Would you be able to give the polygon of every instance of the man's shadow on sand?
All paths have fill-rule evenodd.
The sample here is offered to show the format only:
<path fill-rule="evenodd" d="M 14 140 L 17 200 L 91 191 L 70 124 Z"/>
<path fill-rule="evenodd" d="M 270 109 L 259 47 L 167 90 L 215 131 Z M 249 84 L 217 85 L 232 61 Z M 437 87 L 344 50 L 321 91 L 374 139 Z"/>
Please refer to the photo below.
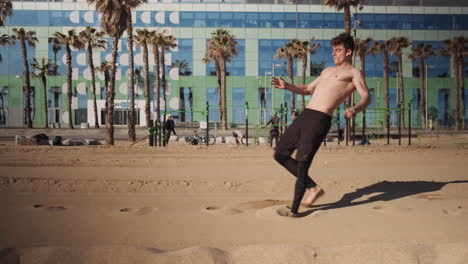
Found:
<path fill-rule="evenodd" d="M 468 183 L 468 180 L 459 180 L 457 181 L 442 182 L 426 181 L 405 181 L 394 182 L 384 181 L 374 184 L 368 186 L 346 194 L 338 201 L 333 203 L 314 205 L 310 206 L 314 209 L 299 213 L 299 217 L 307 216 L 319 210 L 329 210 L 361 205 L 381 201 L 388 201 L 422 193 L 438 191 L 447 184 L 464 183 Z M 364 196 L 375 194 L 366 200 L 358 201 L 354 201 Z"/>

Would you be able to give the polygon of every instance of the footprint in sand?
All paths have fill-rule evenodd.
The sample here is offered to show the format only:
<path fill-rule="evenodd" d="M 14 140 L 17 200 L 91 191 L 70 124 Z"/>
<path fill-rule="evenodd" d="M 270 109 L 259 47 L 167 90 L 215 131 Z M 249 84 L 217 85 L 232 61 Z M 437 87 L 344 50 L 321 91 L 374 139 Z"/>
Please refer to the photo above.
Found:
<path fill-rule="evenodd" d="M 405 213 L 414 210 L 414 208 L 404 207 L 397 207 L 380 204 L 381 205 L 376 205 L 372 207 L 371 208 L 376 211 L 384 213 L 396 213 L 394 212 L 401 213 Z"/>
<path fill-rule="evenodd" d="M 33 208 L 47 211 L 52 212 L 58 212 L 66 210 L 67 208 L 63 206 L 59 205 L 50 205 L 36 204 L 32 206 L 34 207 Z"/>
<path fill-rule="evenodd" d="M 311 210 L 300 213 L 299 212 L 299 217 L 306 217 L 304 216 L 312 217 L 316 217 L 327 214 L 328 212 L 324 210 L 318 210 L 310 211 Z M 279 216 L 287 217 L 289 216 L 290 208 L 288 207 L 281 207 L 277 209 L 276 212 Z"/>
<path fill-rule="evenodd" d="M 158 208 L 150 207 L 143 207 L 138 209 L 130 208 L 123 208 L 119 210 L 122 213 L 135 215 L 139 216 L 146 215 L 157 212 L 158 210 Z"/>
<path fill-rule="evenodd" d="M 219 207 L 221 206 L 211 206 L 204 208 L 209 212 L 216 215 L 231 215 L 243 213 L 247 211 L 260 210 L 280 205 L 285 205 L 291 203 L 288 201 L 277 200 L 273 200 L 267 199 L 269 200 L 258 201 L 254 201 L 241 203 L 231 206 Z"/>
<path fill-rule="evenodd" d="M 448 215 L 455 215 L 459 216 L 464 215 L 468 215 L 468 209 L 461 207 L 463 206 L 459 206 L 455 209 L 442 209 L 442 212 Z"/>
<path fill-rule="evenodd" d="M 438 194 L 426 194 L 422 193 L 424 194 L 418 194 L 410 196 L 417 199 L 436 200 L 442 200 L 446 198 L 442 195 Z"/>

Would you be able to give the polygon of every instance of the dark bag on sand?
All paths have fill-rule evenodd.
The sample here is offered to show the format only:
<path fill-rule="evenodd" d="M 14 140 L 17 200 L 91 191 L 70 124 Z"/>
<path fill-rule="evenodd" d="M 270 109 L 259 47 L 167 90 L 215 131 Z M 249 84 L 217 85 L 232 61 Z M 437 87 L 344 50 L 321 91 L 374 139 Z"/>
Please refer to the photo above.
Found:
<path fill-rule="evenodd" d="M 54 140 L 53 141 L 53 145 L 56 146 L 61 146 L 62 144 L 62 137 L 60 136 L 55 136 Z"/>
<path fill-rule="evenodd" d="M 48 139 L 49 141 L 49 137 L 46 135 L 42 133 L 43 134 L 39 134 L 35 135 L 32 137 L 36 144 L 39 145 L 47 145 L 49 144 Z"/>

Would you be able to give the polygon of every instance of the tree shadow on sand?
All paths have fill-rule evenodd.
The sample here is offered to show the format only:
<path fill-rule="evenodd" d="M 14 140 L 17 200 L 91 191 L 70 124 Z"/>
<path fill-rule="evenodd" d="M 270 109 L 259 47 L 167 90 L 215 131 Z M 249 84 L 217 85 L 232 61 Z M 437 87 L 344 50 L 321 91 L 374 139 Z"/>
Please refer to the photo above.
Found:
<path fill-rule="evenodd" d="M 468 183 L 468 180 L 461 180 L 457 181 L 442 182 L 426 181 L 402 181 L 394 182 L 384 181 L 362 188 L 350 193 L 345 194 L 339 201 L 332 203 L 316 205 L 310 206 L 314 209 L 299 213 L 299 217 L 307 216 L 319 210 L 327 210 L 336 209 L 360 205 L 381 201 L 389 201 L 413 195 L 430 192 L 438 191 L 447 184 L 464 183 Z M 374 195 L 365 200 L 359 201 L 354 201 L 364 196 L 373 194 Z"/>

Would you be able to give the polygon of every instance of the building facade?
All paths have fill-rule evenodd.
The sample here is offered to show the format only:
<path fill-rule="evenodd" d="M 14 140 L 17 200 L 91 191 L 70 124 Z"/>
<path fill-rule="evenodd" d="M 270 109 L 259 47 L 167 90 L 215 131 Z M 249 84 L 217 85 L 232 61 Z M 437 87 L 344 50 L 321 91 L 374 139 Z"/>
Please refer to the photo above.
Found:
<path fill-rule="evenodd" d="M 244 124 L 247 112 L 250 124 L 265 124 L 272 112 L 281 112 L 288 116 L 292 110 L 287 105 L 291 98 L 291 93 L 272 89 L 270 84 L 271 76 L 288 76 L 285 59 L 274 59 L 275 51 L 293 38 L 308 40 L 312 38 L 321 46 L 309 59 L 306 82 L 312 82 L 324 67 L 333 65 L 329 40 L 344 30 L 343 13 L 326 6 L 319 0 L 248 0 L 150 1 L 134 11 L 133 22 L 134 29 L 165 30 L 177 38 L 178 47 L 170 50 L 165 56 L 168 83 L 165 104 L 170 114 L 176 117 L 176 122 L 194 122 L 206 119 L 204 112 L 208 104 L 210 121 L 219 122 L 217 82 L 214 72 L 214 64 L 205 64 L 203 60 L 211 33 L 220 28 L 228 29 L 237 39 L 239 53 L 227 65 L 227 89 L 228 123 L 234 126 Z M 397 75 L 404 74 L 405 98 L 412 99 L 412 125 L 420 125 L 419 109 L 419 85 L 418 64 L 407 59 L 412 47 L 420 43 L 432 44 L 435 51 L 443 48 L 443 40 L 462 35 L 468 37 L 468 3 L 463 1 L 385 0 L 363 1 L 364 9 L 357 11 L 353 9 L 353 25 L 356 37 L 363 39 L 369 37 L 382 42 L 393 37 L 405 36 L 410 40 L 411 46 L 404 50 L 403 72 L 399 74 L 396 66 L 397 56 L 390 56 L 390 107 L 397 107 Z M 27 47 L 28 61 L 44 58 L 58 65 L 58 75 L 47 77 L 48 120 L 51 126 L 68 126 L 68 110 L 66 76 L 66 61 L 64 48 L 55 51 L 50 40 L 54 32 L 66 33 L 70 28 L 80 32 L 87 26 L 100 28 L 100 16 L 95 10 L 94 5 L 88 5 L 85 0 L 13 1 L 13 15 L 8 17 L 0 30 L 2 34 L 13 35 L 12 29 L 21 27 L 36 32 L 39 41 L 35 47 Z M 10 46 L 0 46 L 0 50 L 3 60 L 0 66 L 0 127 L 24 127 L 24 72 L 20 43 Z M 454 101 L 453 74 L 449 58 L 442 56 L 426 58 L 428 115 L 442 126 L 451 126 L 453 122 Z M 93 99 L 86 50 L 72 50 L 73 86 L 72 112 L 74 125 L 86 124 L 94 125 Z M 115 125 L 126 125 L 129 105 L 129 56 L 126 33 L 119 43 L 118 67 L 116 80 Z M 382 55 L 367 55 L 366 60 L 366 81 L 373 97 L 367 120 L 369 126 L 382 126 L 376 109 L 372 115 L 372 108 L 383 108 L 383 78 Z M 46 111 L 43 106 L 44 96 L 41 79 L 31 78 L 32 119 L 35 127 L 44 126 Z M 136 75 L 136 93 L 137 125 L 145 126 L 143 75 Z M 105 87 L 103 74 L 99 73 L 97 79 L 98 116 L 100 124 L 104 124 Z M 105 61 L 111 61 L 111 40 L 107 37 L 109 45 L 106 50 L 95 50 L 93 59 L 96 66 Z M 150 58 L 151 111 L 153 120 L 155 110 L 154 63 Z M 135 67 L 141 71 L 143 67 L 142 48 L 135 45 Z M 301 62 L 294 62 L 295 83 L 302 83 Z M 468 92 L 465 88 L 465 109 L 468 109 Z M 246 101 L 250 107 L 246 112 Z M 468 76 L 468 67 L 464 70 Z"/>

